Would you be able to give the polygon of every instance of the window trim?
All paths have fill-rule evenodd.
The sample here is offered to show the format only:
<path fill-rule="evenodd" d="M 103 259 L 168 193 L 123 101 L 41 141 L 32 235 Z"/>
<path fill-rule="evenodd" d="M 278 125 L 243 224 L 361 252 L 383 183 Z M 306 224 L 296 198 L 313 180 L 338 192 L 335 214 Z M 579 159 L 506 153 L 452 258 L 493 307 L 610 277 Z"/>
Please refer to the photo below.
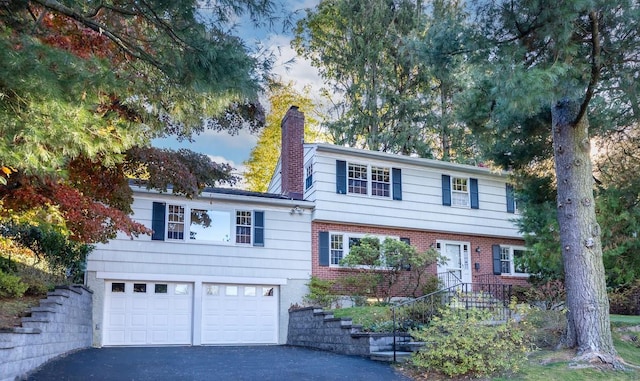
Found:
<path fill-rule="evenodd" d="M 254 237 L 253 230 L 255 219 L 253 215 L 253 211 L 251 210 L 240 209 L 236 209 L 234 215 L 235 216 L 234 221 L 234 243 L 237 245 L 252 245 Z M 248 232 L 249 242 L 239 242 L 238 239 L 239 239 L 238 228 L 245 228 Z M 246 218 L 246 216 L 239 216 L 239 213 L 248 213 L 249 221 L 249 225 L 240 225 L 238 222 L 238 218 Z M 247 234 L 242 235 L 247 237 Z"/>
<path fill-rule="evenodd" d="M 508 248 L 509 252 L 508 251 L 509 259 L 508 257 L 509 265 L 509 272 L 507 273 L 501 271 L 500 275 L 504 276 L 519 277 L 529 277 L 531 273 L 526 273 L 516 272 L 515 270 L 514 251 L 516 250 L 526 252 L 527 250 L 526 246 L 514 245 L 508 245 L 498 245 L 500 248 L 501 257 L 500 264 L 500 268 L 502 271 L 502 263 L 506 261 L 502 259 L 503 250 Z"/>
<path fill-rule="evenodd" d="M 341 268 L 343 269 L 351 267 L 333 263 L 332 247 L 331 245 L 333 236 L 342 236 L 342 258 L 345 258 L 349 253 L 349 243 L 352 238 L 356 238 L 361 239 L 367 237 L 379 238 L 381 245 L 384 240 L 388 238 L 397 240 L 401 240 L 399 236 L 393 236 L 376 234 L 366 233 L 343 232 L 337 231 L 328 231 L 329 253 L 329 258 L 328 266 L 332 268 Z M 356 266 L 353 268 L 369 268 L 366 264 L 361 266 Z M 378 269 L 386 269 L 386 266 L 382 266 Z"/>
<path fill-rule="evenodd" d="M 458 208 L 470 208 L 470 203 L 471 196 L 470 187 L 470 177 L 454 176 L 450 176 L 451 186 L 450 185 L 451 192 L 451 206 Z M 461 205 L 457 204 L 453 201 L 456 199 L 454 195 L 466 195 L 466 205 Z M 456 180 L 463 180 L 464 182 L 465 191 L 456 190 Z"/>
<path fill-rule="evenodd" d="M 313 187 L 313 162 L 309 162 L 305 167 L 305 190 L 307 190 Z"/>
<path fill-rule="evenodd" d="M 173 203 L 167 203 L 165 213 L 165 239 L 168 241 L 185 241 L 187 236 L 187 226 L 191 227 L 190 226 L 190 210 L 185 204 Z M 171 211 L 172 207 L 175 208 L 182 208 L 182 222 L 176 222 L 170 221 L 169 217 L 172 213 Z M 173 232 L 170 229 L 170 224 L 182 224 L 182 238 L 174 238 L 168 236 Z"/>
<path fill-rule="evenodd" d="M 393 199 L 393 190 L 394 184 L 393 179 L 394 167 L 375 164 L 364 164 L 356 162 L 346 161 L 346 194 L 350 195 L 384 199 Z M 351 166 L 356 166 L 365 168 L 366 172 L 366 176 L 365 180 L 354 178 L 350 176 Z M 365 182 L 366 193 L 351 192 L 352 187 L 349 183 L 352 179 Z M 386 175 L 388 179 L 388 182 L 374 180 L 374 169 L 386 171 Z M 386 189 L 387 195 L 380 195 L 374 194 L 374 183 L 386 184 Z"/>
<path fill-rule="evenodd" d="M 220 245 L 232 246 L 237 245 L 246 246 L 250 245 L 258 247 L 264 246 L 265 236 L 265 218 L 264 211 L 249 209 L 214 208 L 200 204 L 193 205 L 180 203 L 156 202 L 152 202 L 152 225 L 153 233 L 151 239 L 153 240 L 176 243 L 181 242 L 188 242 L 197 244 Z M 200 210 L 215 211 L 229 213 L 229 227 L 230 237 L 229 241 L 203 240 L 191 240 L 191 216 L 192 210 Z M 169 238 L 169 224 L 174 222 L 169 222 L 169 211 L 173 207 L 180 207 L 183 211 L 183 222 L 183 238 Z M 245 212 L 250 213 L 251 226 L 244 226 L 249 228 L 250 243 L 237 243 L 237 212 Z"/>
<path fill-rule="evenodd" d="M 442 205 L 462 209 L 479 209 L 479 188 L 478 179 L 476 178 L 466 176 L 442 174 Z M 465 180 L 466 184 L 466 191 L 454 190 L 454 187 L 456 179 Z M 466 194 L 466 205 L 454 204 L 454 194 L 460 195 L 461 194 Z"/>

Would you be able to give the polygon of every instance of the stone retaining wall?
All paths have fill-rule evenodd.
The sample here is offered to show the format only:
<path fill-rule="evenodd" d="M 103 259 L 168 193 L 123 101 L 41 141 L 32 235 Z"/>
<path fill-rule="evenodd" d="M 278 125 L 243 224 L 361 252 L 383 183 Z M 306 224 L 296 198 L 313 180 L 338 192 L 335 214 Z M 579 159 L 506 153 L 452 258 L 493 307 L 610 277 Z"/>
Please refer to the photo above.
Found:
<path fill-rule="evenodd" d="M 83 286 L 58 286 L 53 292 L 49 292 L 46 299 L 41 299 L 39 306 L 31 308 L 31 316 L 22 318 L 22 327 L 0 329 L 0 381 L 11 381 L 24 379 L 29 372 L 53 358 L 77 349 L 90 347 L 92 342 L 92 292 Z"/>
<path fill-rule="evenodd" d="M 352 324 L 352 318 L 334 318 L 332 311 L 325 311 L 317 307 L 308 307 L 290 311 L 287 345 L 311 348 L 349 355 L 370 356 L 373 352 L 389 351 L 393 350 L 393 336 L 385 333 L 369 333 L 361 332 L 362 326 Z M 410 337 L 401 334 L 396 340 L 400 342 L 410 341 Z"/>

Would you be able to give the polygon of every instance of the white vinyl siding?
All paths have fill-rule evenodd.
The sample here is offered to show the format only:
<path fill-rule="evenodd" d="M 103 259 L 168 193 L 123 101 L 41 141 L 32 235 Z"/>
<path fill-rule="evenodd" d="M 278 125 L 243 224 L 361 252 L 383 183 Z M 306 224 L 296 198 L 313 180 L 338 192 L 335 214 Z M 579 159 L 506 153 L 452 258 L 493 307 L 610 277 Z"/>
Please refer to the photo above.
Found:
<path fill-rule="evenodd" d="M 315 151 L 313 192 L 306 194 L 315 201 L 314 219 L 321 221 L 339 221 L 346 224 L 365 225 L 373 224 L 386 227 L 400 227 L 409 229 L 432 230 L 455 233 L 506 237 L 511 238 L 521 238 L 517 228 L 511 220 L 514 215 L 506 212 L 506 176 L 493 173 L 488 169 L 447 163 L 446 171 L 441 168 L 432 168 L 428 165 L 419 165 L 420 161 L 431 164 L 430 160 L 406 158 L 401 162 L 392 161 L 397 155 L 367 152 L 363 154 L 376 157 L 353 157 L 332 152 L 323 152 L 322 147 L 317 147 Z M 387 197 L 348 197 L 336 193 L 336 160 L 359 162 L 369 161 L 371 167 L 386 168 L 402 168 L 402 202 L 391 203 Z M 450 174 L 452 178 L 478 178 L 478 196 L 481 209 L 472 209 L 468 207 L 451 207 L 442 205 L 442 172 Z M 467 206 L 470 198 L 466 192 Z M 467 180 L 467 191 L 471 190 Z M 356 150 L 345 150 L 350 153 Z M 464 172 L 469 167 L 469 173 Z"/>

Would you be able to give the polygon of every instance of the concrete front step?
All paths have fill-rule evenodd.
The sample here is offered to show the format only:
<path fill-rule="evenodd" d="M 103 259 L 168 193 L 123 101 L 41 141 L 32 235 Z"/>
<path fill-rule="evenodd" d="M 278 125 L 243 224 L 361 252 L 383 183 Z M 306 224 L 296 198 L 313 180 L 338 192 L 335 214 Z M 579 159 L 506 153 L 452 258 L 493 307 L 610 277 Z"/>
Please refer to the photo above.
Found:
<path fill-rule="evenodd" d="M 396 344 L 396 348 L 398 351 L 407 352 L 416 352 L 418 351 L 425 346 L 425 342 L 415 342 L 414 341 L 410 342 L 400 343 Z"/>
<path fill-rule="evenodd" d="M 370 354 L 370 359 L 375 361 L 388 362 L 394 362 L 394 351 L 381 351 L 379 352 L 374 352 Z M 413 352 L 397 351 L 396 350 L 395 355 L 396 362 L 405 362 L 409 360 Z"/>

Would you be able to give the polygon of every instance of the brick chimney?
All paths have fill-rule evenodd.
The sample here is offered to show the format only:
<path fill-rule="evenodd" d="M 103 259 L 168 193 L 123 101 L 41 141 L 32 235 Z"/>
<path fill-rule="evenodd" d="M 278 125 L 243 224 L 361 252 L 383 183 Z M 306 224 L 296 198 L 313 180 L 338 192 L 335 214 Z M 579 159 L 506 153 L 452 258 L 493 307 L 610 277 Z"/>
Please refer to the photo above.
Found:
<path fill-rule="evenodd" d="M 303 186 L 304 166 L 303 168 L 304 152 L 303 146 L 304 140 L 304 113 L 300 112 L 297 106 L 291 106 L 284 117 L 281 123 L 281 193 L 293 199 L 303 199 Z"/>

